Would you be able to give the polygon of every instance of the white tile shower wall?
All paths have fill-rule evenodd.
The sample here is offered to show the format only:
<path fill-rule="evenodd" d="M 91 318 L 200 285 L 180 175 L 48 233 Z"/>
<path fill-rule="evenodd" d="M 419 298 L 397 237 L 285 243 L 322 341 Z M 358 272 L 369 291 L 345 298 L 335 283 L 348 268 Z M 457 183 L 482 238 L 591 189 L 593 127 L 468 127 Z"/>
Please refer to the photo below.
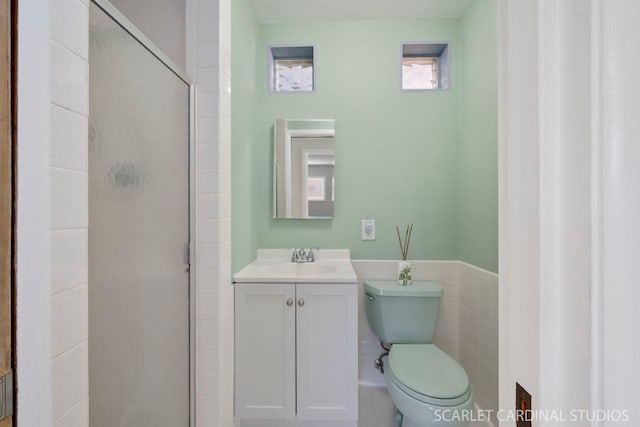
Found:
<path fill-rule="evenodd" d="M 443 294 L 437 327 L 434 339 L 434 343 L 453 357 L 458 360 L 459 296 L 459 263 L 455 261 L 411 261 L 414 280 L 434 280 L 443 285 Z M 367 323 L 364 301 L 364 292 L 363 281 L 368 280 L 394 280 L 397 268 L 397 261 L 377 260 L 353 260 L 352 263 L 358 277 L 359 297 L 358 301 L 359 319 L 359 382 L 364 385 L 385 386 L 385 379 L 373 366 L 373 362 L 382 352 L 378 339 L 371 331 Z"/>
<path fill-rule="evenodd" d="M 52 417 L 55 427 L 78 426 L 88 426 L 88 286 L 87 230 L 88 226 L 87 148 L 88 104 L 88 20 L 89 12 L 88 0 L 51 0 L 51 167 L 51 289 L 52 311 Z"/>
<path fill-rule="evenodd" d="M 233 290 L 231 284 L 231 249 L 230 226 L 231 216 L 230 163 L 230 0 L 186 0 L 186 56 L 187 72 L 195 84 L 196 108 L 195 115 L 196 143 L 195 157 L 196 175 L 196 234 L 195 239 L 196 309 L 196 359 L 195 374 L 196 378 L 195 419 L 197 427 L 233 425 Z"/>
<path fill-rule="evenodd" d="M 460 314 L 460 361 L 469 376 L 474 389 L 476 404 L 483 409 L 492 410 L 492 422 L 497 425 L 496 415 L 498 408 L 498 275 L 465 263 L 460 263 L 460 298 L 459 302 Z"/>

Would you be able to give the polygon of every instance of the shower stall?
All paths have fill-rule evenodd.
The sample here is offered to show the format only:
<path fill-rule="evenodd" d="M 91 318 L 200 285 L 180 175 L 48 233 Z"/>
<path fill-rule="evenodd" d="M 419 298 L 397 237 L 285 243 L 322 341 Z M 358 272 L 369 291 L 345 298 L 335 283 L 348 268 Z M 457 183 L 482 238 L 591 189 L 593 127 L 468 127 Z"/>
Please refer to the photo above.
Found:
<path fill-rule="evenodd" d="M 89 415 L 91 427 L 188 427 L 190 423 L 192 387 L 192 322 L 190 260 L 192 200 L 191 196 L 192 90 L 188 79 L 122 15 L 105 0 L 92 0 L 90 11 L 89 225 L 88 244 L 89 286 Z"/>

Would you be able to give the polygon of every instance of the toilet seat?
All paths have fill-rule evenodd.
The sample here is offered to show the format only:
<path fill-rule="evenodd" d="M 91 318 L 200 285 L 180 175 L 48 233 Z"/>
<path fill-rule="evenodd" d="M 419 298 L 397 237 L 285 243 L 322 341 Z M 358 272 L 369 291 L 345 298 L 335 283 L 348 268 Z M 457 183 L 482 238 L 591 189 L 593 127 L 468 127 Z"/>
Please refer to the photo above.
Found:
<path fill-rule="evenodd" d="M 438 406 L 455 406 L 466 402 L 471 395 L 471 390 L 466 372 L 457 362 L 433 344 L 393 344 L 389 353 L 389 367 L 388 371 L 389 379 L 405 393 L 422 402 Z"/>

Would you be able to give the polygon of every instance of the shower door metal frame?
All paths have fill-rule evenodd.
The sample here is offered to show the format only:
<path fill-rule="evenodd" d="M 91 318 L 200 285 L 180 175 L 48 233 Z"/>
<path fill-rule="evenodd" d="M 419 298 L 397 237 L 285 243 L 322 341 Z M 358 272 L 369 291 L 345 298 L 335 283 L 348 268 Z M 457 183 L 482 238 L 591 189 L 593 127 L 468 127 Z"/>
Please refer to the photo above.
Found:
<path fill-rule="evenodd" d="M 189 188 L 189 287 L 188 291 L 189 309 L 189 421 L 190 427 L 195 427 L 195 299 L 195 216 L 195 92 L 195 87 L 190 78 L 160 49 L 114 6 L 108 0 L 90 0 L 110 17 L 174 74 L 189 87 L 189 142 L 188 146 L 189 154 L 188 176 Z"/>

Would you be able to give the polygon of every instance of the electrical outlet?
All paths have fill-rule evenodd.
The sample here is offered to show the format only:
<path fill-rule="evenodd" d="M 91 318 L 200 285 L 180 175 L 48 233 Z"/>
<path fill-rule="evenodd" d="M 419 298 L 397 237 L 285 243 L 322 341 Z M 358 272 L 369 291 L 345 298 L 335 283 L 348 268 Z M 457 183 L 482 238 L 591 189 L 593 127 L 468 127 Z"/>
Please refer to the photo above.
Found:
<path fill-rule="evenodd" d="M 361 221 L 361 232 L 362 240 L 375 240 L 375 220 L 373 219 L 364 219 L 362 220 Z"/>
<path fill-rule="evenodd" d="M 516 423 L 517 427 L 532 427 L 532 421 L 531 394 L 526 391 L 520 384 L 516 382 L 516 400 L 515 404 L 516 408 Z"/>

